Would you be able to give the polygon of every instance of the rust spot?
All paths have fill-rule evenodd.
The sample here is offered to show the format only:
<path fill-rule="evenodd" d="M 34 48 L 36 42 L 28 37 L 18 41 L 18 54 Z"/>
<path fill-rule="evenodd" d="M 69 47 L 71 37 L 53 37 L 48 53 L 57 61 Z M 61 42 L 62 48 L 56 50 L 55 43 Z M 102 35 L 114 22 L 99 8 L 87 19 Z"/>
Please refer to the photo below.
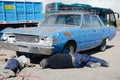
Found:
<path fill-rule="evenodd" d="M 44 33 L 51 33 L 56 32 L 56 30 L 43 30 Z"/>
<path fill-rule="evenodd" d="M 32 30 L 28 30 L 27 32 L 32 32 Z"/>
<path fill-rule="evenodd" d="M 53 44 L 56 44 L 57 39 L 53 39 Z"/>
<path fill-rule="evenodd" d="M 70 32 L 66 32 L 65 31 L 64 36 L 69 37 L 73 36 L 72 35 Z"/>

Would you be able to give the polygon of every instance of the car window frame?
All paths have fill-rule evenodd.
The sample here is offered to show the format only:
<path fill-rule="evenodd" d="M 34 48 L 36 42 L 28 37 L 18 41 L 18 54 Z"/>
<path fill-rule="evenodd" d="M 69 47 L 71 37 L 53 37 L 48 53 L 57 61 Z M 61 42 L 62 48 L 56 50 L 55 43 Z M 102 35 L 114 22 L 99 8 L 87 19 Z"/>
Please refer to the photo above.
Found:
<path fill-rule="evenodd" d="M 81 28 L 84 29 L 88 29 L 92 28 L 92 26 L 91 22 L 92 24 L 91 19 L 91 14 L 83 14 L 82 17 L 81 24 Z M 84 15 L 89 15 L 90 25 L 90 27 L 83 27 L 83 25 Z"/>
<path fill-rule="evenodd" d="M 92 21 L 91 19 L 93 28 L 100 28 L 105 27 L 104 23 L 103 22 L 98 15 L 92 15 L 91 17 Z M 94 26 L 93 22 L 94 24 L 92 17 L 92 16 L 96 16 L 99 21 L 99 22 L 101 26 L 99 27 L 94 27 Z"/>

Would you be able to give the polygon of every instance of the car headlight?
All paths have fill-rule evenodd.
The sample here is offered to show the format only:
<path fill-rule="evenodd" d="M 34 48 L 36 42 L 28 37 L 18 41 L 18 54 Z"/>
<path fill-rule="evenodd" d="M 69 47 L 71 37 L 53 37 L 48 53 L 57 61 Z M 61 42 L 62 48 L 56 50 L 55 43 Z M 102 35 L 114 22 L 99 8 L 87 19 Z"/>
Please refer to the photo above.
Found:
<path fill-rule="evenodd" d="M 1 40 L 5 41 L 8 40 L 9 36 L 8 34 L 3 34 L 1 38 Z"/>
<path fill-rule="evenodd" d="M 37 37 L 35 37 L 35 42 L 39 42 L 39 38 Z"/>
<path fill-rule="evenodd" d="M 40 44 L 43 45 L 48 46 L 52 46 L 52 38 L 50 37 L 40 37 Z"/>
<path fill-rule="evenodd" d="M 52 38 L 48 37 L 46 37 L 45 41 L 50 47 L 52 44 Z"/>
<path fill-rule="evenodd" d="M 14 35 L 15 34 L 3 34 L 1 38 L 2 41 L 15 42 L 16 41 Z"/>

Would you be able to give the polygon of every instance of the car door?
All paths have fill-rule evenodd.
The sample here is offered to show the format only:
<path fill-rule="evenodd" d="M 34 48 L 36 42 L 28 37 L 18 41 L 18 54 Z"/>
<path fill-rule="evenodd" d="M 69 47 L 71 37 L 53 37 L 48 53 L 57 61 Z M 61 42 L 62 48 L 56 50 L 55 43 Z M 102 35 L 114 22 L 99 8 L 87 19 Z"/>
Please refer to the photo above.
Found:
<path fill-rule="evenodd" d="M 96 35 L 95 37 L 96 30 L 95 32 L 92 25 L 91 16 L 90 14 L 84 14 L 83 17 L 82 24 L 80 32 L 80 43 L 79 48 L 80 46 L 80 51 L 81 51 L 93 48 L 95 45 Z"/>
<path fill-rule="evenodd" d="M 99 44 L 102 42 L 103 38 L 103 34 L 105 33 L 105 29 L 102 24 L 98 16 L 94 15 L 92 15 L 92 23 L 94 34 L 95 38 L 94 36 L 95 40 L 95 46 L 101 45 Z"/>

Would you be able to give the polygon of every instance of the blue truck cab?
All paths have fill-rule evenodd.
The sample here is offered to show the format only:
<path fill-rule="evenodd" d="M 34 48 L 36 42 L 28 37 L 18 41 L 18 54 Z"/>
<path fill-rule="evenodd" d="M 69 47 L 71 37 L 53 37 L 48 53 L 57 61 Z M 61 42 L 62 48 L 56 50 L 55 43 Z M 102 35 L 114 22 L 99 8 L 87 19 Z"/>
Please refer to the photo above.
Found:
<path fill-rule="evenodd" d="M 42 24 L 38 27 L 21 28 L 2 31 L 1 32 L 2 35 L 1 40 L 1 46 L 4 48 L 16 51 L 17 52 L 22 52 L 33 53 L 38 54 L 49 55 L 57 53 L 65 53 L 72 54 L 78 51 L 82 51 L 90 49 L 97 47 L 99 50 L 104 51 L 106 48 L 106 40 L 112 40 L 116 34 L 116 30 L 114 26 L 108 26 L 110 27 L 105 26 L 101 20 L 98 15 L 92 13 L 82 12 L 77 12 L 71 11 L 69 12 L 63 12 L 51 13 Z"/>

